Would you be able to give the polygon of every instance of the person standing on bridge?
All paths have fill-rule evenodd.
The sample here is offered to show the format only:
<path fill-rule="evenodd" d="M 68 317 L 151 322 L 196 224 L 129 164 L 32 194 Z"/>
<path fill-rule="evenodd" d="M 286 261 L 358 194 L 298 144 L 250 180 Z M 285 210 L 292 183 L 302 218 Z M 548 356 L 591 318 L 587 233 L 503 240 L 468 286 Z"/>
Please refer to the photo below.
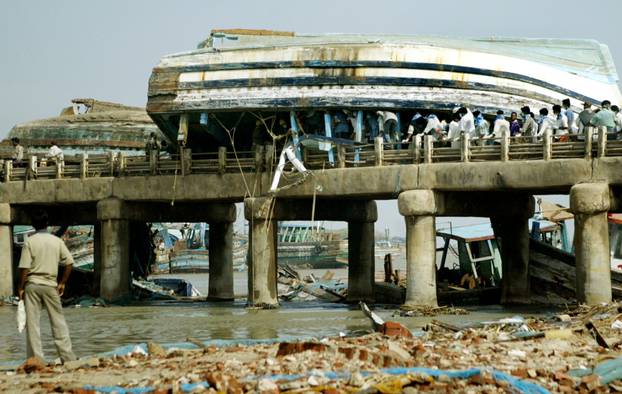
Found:
<path fill-rule="evenodd" d="M 490 126 L 488 122 L 483 115 L 479 110 L 473 111 L 475 129 L 474 136 L 477 140 L 477 145 L 480 146 L 484 145 L 484 140 L 488 135 L 490 131 Z"/>
<path fill-rule="evenodd" d="M 54 163 L 56 165 L 64 166 L 64 155 L 62 150 L 57 146 L 56 142 L 52 142 L 51 145 L 52 145 L 48 151 L 46 158 L 51 159 Z"/>
<path fill-rule="evenodd" d="M 555 121 L 549 116 L 549 112 L 547 108 L 540 108 L 539 113 L 540 117 L 538 123 L 539 127 L 537 136 L 540 137 L 544 135 L 547 130 L 551 130 L 551 133 L 554 129 Z"/>
<path fill-rule="evenodd" d="M 497 113 L 496 118 L 493 125 L 493 133 L 488 137 L 494 139 L 492 143 L 495 144 L 500 144 L 500 141 L 496 140 L 501 138 L 504 132 L 509 135 L 510 131 L 510 124 L 505 118 L 503 110 L 498 110 Z"/>
<path fill-rule="evenodd" d="M 14 147 L 14 153 L 12 158 L 13 160 L 13 166 L 16 167 L 21 166 L 24 156 L 24 149 L 20 142 L 19 138 L 15 137 L 11 139 L 11 140 Z"/>
<path fill-rule="evenodd" d="M 610 108 L 611 102 L 608 100 L 604 100 L 601 104 L 601 110 L 592 117 L 590 121 L 590 124 L 596 127 L 606 127 L 608 135 L 607 138 L 608 140 L 613 139 L 611 133 L 615 133 L 615 116 L 613 112 Z"/>
<path fill-rule="evenodd" d="M 535 120 L 535 116 L 531 111 L 529 106 L 525 106 L 521 108 L 521 113 L 523 120 L 523 124 L 521 129 L 521 133 L 524 137 L 523 140 L 531 142 L 536 142 L 535 136 L 537 135 L 538 131 L 538 126 Z"/>
<path fill-rule="evenodd" d="M 27 358 L 36 357 L 44 361 L 40 331 L 40 315 L 42 307 L 47 309 L 56 348 L 63 363 L 77 359 L 73 352 L 68 328 L 62 312 L 62 306 L 60 298 L 64 292 L 65 286 L 71 272 L 73 257 L 61 239 L 47 232 L 48 216 L 45 211 L 36 211 L 32 218 L 32 225 L 36 231 L 34 235 L 28 237 L 23 246 L 19 264 L 20 278 L 18 289 L 19 300 L 25 300 L 27 343 Z M 57 276 L 59 265 L 65 265 L 61 280 L 57 282 Z"/>
<path fill-rule="evenodd" d="M 463 133 L 469 141 L 474 136 L 475 128 L 474 117 L 472 112 L 468 108 L 464 107 L 460 107 L 457 112 L 460 116 L 460 120 L 459 124 L 461 133 Z"/>
<path fill-rule="evenodd" d="M 567 99 L 562 100 L 562 106 L 563 110 L 562 113 L 567 117 L 568 123 L 568 132 L 574 134 L 578 133 L 578 114 L 574 112 L 571 108 L 570 99 L 566 98 Z"/>
<path fill-rule="evenodd" d="M 579 113 L 578 118 L 578 132 L 581 137 L 579 139 L 584 139 L 585 130 L 590 124 L 591 119 L 594 114 L 591 108 L 592 104 L 586 100 L 583 106 L 584 110 Z"/>

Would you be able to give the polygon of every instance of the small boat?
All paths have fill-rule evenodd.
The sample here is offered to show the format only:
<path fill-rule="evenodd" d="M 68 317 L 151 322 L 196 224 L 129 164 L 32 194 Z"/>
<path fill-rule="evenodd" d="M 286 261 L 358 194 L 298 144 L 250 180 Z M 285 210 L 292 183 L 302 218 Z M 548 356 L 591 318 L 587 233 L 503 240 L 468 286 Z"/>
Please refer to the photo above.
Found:
<path fill-rule="evenodd" d="M 309 224 L 283 224 L 278 227 L 277 255 L 280 266 L 286 264 L 296 268 L 304 267 L 316 269 L 333 268 L 342 268 L 347 266 L 347 240 L 338 232 L 332 231 L 328 231 L 322 226 L 313 226 Z"/>

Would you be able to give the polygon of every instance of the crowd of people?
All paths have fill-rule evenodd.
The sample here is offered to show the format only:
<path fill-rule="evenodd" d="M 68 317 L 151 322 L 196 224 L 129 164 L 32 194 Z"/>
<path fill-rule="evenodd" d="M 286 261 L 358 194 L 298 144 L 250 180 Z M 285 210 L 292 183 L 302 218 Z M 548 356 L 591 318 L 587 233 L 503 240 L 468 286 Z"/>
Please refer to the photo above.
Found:
<path fill-rule="evenodd" d="M 362 125 L 362 141 L 372 143 L 378 137 L 382 137 L 385 142 L 405 145 L 411 143 L 416 135 L 430 135 L 439 146 L 458 147 L 462 134 L 475 145 L 496 144 L 505 131 L 511 137 L 522 137 L 518 141 L 537 142 L 549 130 L 556 140 L 565 141 L 573 135 L 581 138 L 588 126 L 598 127 L 603 126 L 607 128 L 608 139 L 615 139 L 622 136 L 622 113 L 617 105 L 613 105 L 607 100 L 603 101 L 598 109 L 589 102 L 585 102 L 580 113 L 575 112 L 571 107 L 569 99 L 564 99 L 560 104 L 552 105 L 552 112 L 547 108 L 540 108 L 537 116 L 528 105 L 518 111 L 507 114 L 502 110 L 498 110 L 493 118 L 476 109 L 472 110 L 466 107 L 455 107 L 448 118 L 442 119 L 435 113 L 410 112 L 376 111 L 364 111 Z M 333 111 L 330 121 L 332 137 L 344 139 L 354 139 L 357 128 L 357 111 L 345 110 Z M 326 123 L 323 113 L 316 111 L 308 111 L 298 117 L 299 125 L 304 133 L 311 134 L 325 135 Z M 280 122 L 279 127 L 288 128 Z M 257 129 L 253 135 L 256 140 Z M 404 123 L 404 118 L 411 119 Z"/>

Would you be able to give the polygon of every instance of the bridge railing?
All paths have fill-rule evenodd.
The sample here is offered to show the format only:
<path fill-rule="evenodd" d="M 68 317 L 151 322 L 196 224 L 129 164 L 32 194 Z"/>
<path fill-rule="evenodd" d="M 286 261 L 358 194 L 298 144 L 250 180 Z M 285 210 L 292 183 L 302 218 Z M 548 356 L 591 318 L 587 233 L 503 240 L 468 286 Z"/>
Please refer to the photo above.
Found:
<path fill-rule="evenodd" d="M 526 136 L 514 137 L 504 134 L 498 138 L 467 139 L 463 136 L 453 141 L 435 141 L 432 136 L 417 135 L 408 143 L 385 142 L 379 137 L 373 144 L 332 146 L 329 151 L 303 150 L 301 159 L 306 167 L 310 170 L 412 164 L 431 164 L 447 162 L 467 162 L 545 160 L 615 156 L 622 156 L 622 140 L 617 140 L 617 134 L 607 134 L 605 128 L 595 129 L 589 127 L 583 135 L 555 136 L 548 132 L 541 136 Z M 2 178 L 4 182 L 42 179 L 142 176 L 159 175 L 216 174 L 264 171 L 272 171 L 276 166 L 279 154 L 272 145 L 257 146 L 254 151 L 231 151 L 221 146 L 218 152 L 193 153 L 188 149 L 183 149 L 180 154 L 158 154 L 154 151 L 148 156 L 129 156 L 112 152 L 108 154 L 70 156 L 59 162 L 32 154 L 25 163 L 14 164 L 12 160 L 4 160 L 2 167 Z M 292 165 L 286 164 L 287 171 Z"/>

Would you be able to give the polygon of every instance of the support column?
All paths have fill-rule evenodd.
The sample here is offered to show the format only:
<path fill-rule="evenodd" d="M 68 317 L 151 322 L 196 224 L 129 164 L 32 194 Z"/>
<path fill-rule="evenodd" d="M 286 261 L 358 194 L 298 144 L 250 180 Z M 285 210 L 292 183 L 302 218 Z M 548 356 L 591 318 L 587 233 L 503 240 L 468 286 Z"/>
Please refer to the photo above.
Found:
<path fill-rule="evenodd" d="M 611 268 L 607 212 L 610 207 L 609 185 L 602 183 L 594 183 L 592 184 L 579 184 L 572 187 L 570 194 L 570 207 L 575 216 L 574 244 L 576 260 L 576 294 L 578 302 L 590 305 L 612 302 L 611 275 Z"/>
<path fill-rule="evenodd" d="M 131 280 L 130 276 L 129 259 L 130 225 L 129 220 L 125 219 L 125 212 L 124 201 L 117 199 L 107 199 L 101 201 L 97 204 L 98 216 L 101 227 L 100 246 L 101 244 L 101 265 L 100 296 L 105 300 L 109 302 L 117 302 L 125 300 L 130 296 L 130 284 Z"/>
<path fill-rule="evenodd" d="M 259 307 L 268 309 L 278 307 L 277 288 L 277 220 L 272 220 L 251 219 L 250 224 L 250 264 L 248 268 L 248 304 L 251 306 Z"/>
<path fill-rule="evenodd" d="M 400 194 L 398 198 L 399 213 L 405 216 L 406 228 L 406 247 L 407 283 L 405 305 L 412 306 L 437 306 L 436 273 L 436 253 L 435 230 L 436 196 L 432 190 L 410 190 Z"/>
<path fill-rule="evenodd" d="M 93 226 L 93 258 L 94 276 L 93 280 L 94 282 L 91 287 L 91 294 L 94 296 L 98 296 L 100 293 L 100 287 L 102 267 L 102 263 L 101 258 L 102 254 L 101 237 L 101 224 L 98 220 Z"/>
<path fill-rule="evenodd" d="M 528 217 L 522 216 L 520 217 L 491 217 L 491 224 L 500 248 L 502 263 L 501 304 L 524 304 L 529 303 L 530 288 L 529 269 L 529 236 Z M 525 212 L 529 211 L 526 207 Z"/>
<path fill-rule="evenodd" d="M 374 302 L 374 294 L 373 290 L 374 284 L 374 246 L 375 242 L 374 237 L 374 222 L 362 222 L 348 221 L 348 285 L 347 302 L 354 302 L 362 301 L 367 302 Z"/>
<path fill-rule="evenodd" d="M 9 204 L 0 204 L 0 297 L 5 297 L 14 295 L 14 288 L 13 284 L 14 280 L 13 263 L 13 239 L 12 226 L 10 223 L 11 210 Z"/>
<path fill-rule="evenodd" d="M 209 223 L 209 283 L 208 300 L 213 301 L 226 301 L 234 299 L 233 280 L 233 222 L 226 222 L 224 223 Z"/>

